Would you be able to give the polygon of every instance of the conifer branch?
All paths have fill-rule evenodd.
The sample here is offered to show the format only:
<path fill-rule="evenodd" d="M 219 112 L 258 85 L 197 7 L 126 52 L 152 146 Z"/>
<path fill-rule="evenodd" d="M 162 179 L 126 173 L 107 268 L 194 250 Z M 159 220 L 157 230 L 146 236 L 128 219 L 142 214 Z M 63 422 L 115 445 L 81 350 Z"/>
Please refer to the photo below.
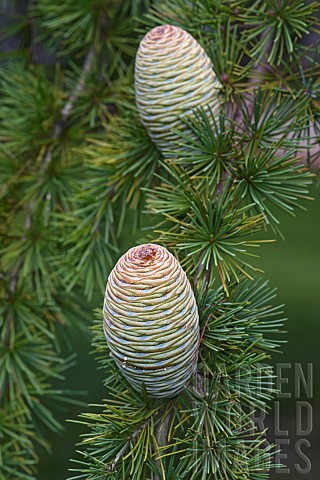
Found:
<path fill-rule="evenodd" d="M 83 286 L 88 299 L 104 285 L 116 248 L 123 249 L 127 240 L 134 243 L 136 226 L 126 225 L 128 207 L 136 211 L 137 222 L 147 196 L 147 213 L 155 212 L 157 225 L 151 227 L 159 242 L 171 248 L 193 282 L 199 321 L 192 336 L 183 342 L 184 328 L 171 343 L 165 328 L 155 334 L 143 321 L 140 335 L 134 324 L 135 339 L 141 348 L 134 367 L 126 355 L 133 342 L 130 330 L 135 321 L 135 295 L 127 295 L 122 281 L 110 286 L 109 311 L 104 320 L 108 343 L 123 326 L 124 334 L 117 343 L 118 367 L 107 349 L 100 318 L 95 341 L 99 360 L 107 378 L 108 400 L 102 413 L 84 415 L 91 433 L 83 435 L 84 461 L 79 461 L 74 479 L 100 480 L 126 478 L 153 479 L 262 478 L 261 460 L 271 461 L 271 449 L 259 446 L 266 432 L 256 433 L 250 413 L 258 409 L 265 411 L 275 392 L 272 368 L 266 365 L 273 351 L 278 351 L 284 341 L 277 338 L 284 320 L 281 306 L 273 306 L 274 291 L 247 270 L 259 271 L 253 252 L 262 243 L 251 236 L 267 226 L 277 231 L 279 221 L 277 209 L 291 214 L 307 196 L 311 174 L 296 163 L 299 154 L 312 156 L 319 125 L 317 71 L 311 60 L 306 69 L 302 59 L 308 50 L 299 46 L 299 37 L 311 27 L 313 6 L 303 6 L 299 0 L 292 0 L 288 10 L 279 2 L 273 12 L 264 0 L 258 0 L 243 8 L 243 2 L 191 2 L 163 0 L 156 7 L 145 1 L 135 3 L 135 19 L 131 2 L 97 5 L 95 1 L 69 3 L 29 0 L 28 21 L 13 25 L 12 33 L 25 31 L 19 54 L 26 56 L 26 81 L 19 61 L 0 78 L 5 100 L 0 120 L 4 127 L 0 140 L 5 142 L 4 166 L 0 168 L 0 179 L 8 189 L 20 184 L 12 202 L 7 194 L 1 214 L 10 236 L 4 248 L 4 318 L 0 362 L 0 404 L 0 417 L 12 416 L 13 427 L 4 443 L 20 454 L 19 435 L 22 439 L 21 462 L 16 453 L 0 464 L 14 465 L 8 479 L 33 477 L 33 466 L 20 475 L 15 472 L 27 465 L 31 439 L 40 437 L 29 423 L 40 421 L 55 430 L 58 424 L 44 401 L 52 393 L 50 378 L 58 375 L 67 363 L 52 345 L 60 339 L 55 320 L 69 320 L 68 302 L 80 305 L 80 295 L 68 296 L 65 287 Z M 194 35 L 194 50 L 180 51 L 183 65 L 176 82 L 172 80 L 181 41 L 167 57 L 174 62 L 163 78 L 161 67 L 149 75 L 156 62 L 153 49 L 140 63 L 140 102 L 138 108 L 131 99 L 131 63 L 134 53 L 136 17 L 146 14 L 152 26 L 162 24 L 153 40 L 157 42 L 169 22 L 175 23 L 171 33 L 182 26 L 188 38 Z M 71 83 L 62 88 L 58 75 L 53 83 L 39 57 L 41 48 L 78 59 L 79 69 Z M 181 318 L 185 318 L 190 299 L 185 290 L 175 296 L 163 295 L 164 317 L 181 308 Z M 160 401 L 134 392 L 123 380 L 131 376 L 139 382 L 145 376 L 156 393 L 166 379 Z M 210 89 L 210 106 L 195 103 L 195 93 L 208 86 L 208 67 L 219 88 Z M 171 368 L 177 368 L 182 395 L 169 396 L 167 385 L 177 385 L 161 356 L 170 354 Z M 147 290 L 145 300 L 150 301 L 141 315 L 150 320 L 162 289 L 158 290 L 154 299 Z M 126 295 L 128 310 L 123 310 L 124 325 L 120 326 L 113 305 L 115 287 L 121 309 Z M 179 358 L 190 363 L 195 384 L 190 385 L 180 370 Z M 174 142 L 158 151 L 145 126 L 159 139 L 174 137 Z M 108 118 L 107 137 L 102 129 L 108 105 L 117 105 L 117 114 Z M 199 64 L 190 56 L 198 51 L 200 42 L 204 69 L 194 70 Z M 160 368 L 150 365 L 151 346 Z M 184 96 L 187 115 L 183 119 L 179 109 Z M 155 121 L 161 96 L 163 117 Z M 16 396 L 23 406 L 20 413 L 12 400 Z M 79 137 L 83 139 L 80 157 L 76 150 Z M 198 356 L 189 355 L 185 347 L 191 345 Z M 227 116 L 220 107 L 220 98 L 227 106 Z M 138 118 L 148 106 L 144 123 Z M 240 443 L 244 448 L 241 455 L 234 447 Z M 109 325 L 110 315 L 115 315 L 115 323 Z M 123 225 L 128 238 L 120 234 Z M 109 72 L 111 81 L 102 80 Z M 14 214 L 8 213 L 15 201 Z M 94 61 L 101 51 L 101 62 Z M 5 158 L 12 148 L 12 158 Z"/>
<path fill-rule="evenodd" d="M 66 122 L 70 114 L 75 102 L 80 94 L 81 94 L 85 86 L 85 82 L 88 75 L 92 67 L 95 53 L 95 49 L 93 44 L 88 51 L 83 65 L 82 72 L 75 87 L 73 92 L 72 92 L 62 110 L 62 122 Z"/>
<path fill-rule="evenodd" d="M 68 118 L 71 112 L 75 102 L 84 89 L 86 79 L 92 67 L 93 62 L 95 53 L 95 49 L 93 44 L 89 49 L 84 62 L 81 74 L 75 87 L 73 91 L 69 96 L 67 101 L 62 109 L 61 114 L 61 119 L 55 122 L 53 132 L 52 139 L 55 140 L 60 136 L 64 129 Z M 49 146 L 43 158 L 42 167 L 45 167 L 51 161 L 52 157 L 52 148 Z"/>
<path fill-rule="evenodd" d="M 111 466 L 111 471 L 114 471 L 117 465 L 121 459 L 125 454 L 131 442 L 134 442 L 143 429 L 150 424 L 153 417 L 154 416 L 151 416 L 137 428 L 129 438 L 126 443 L 117 455 L 114 460 Z"/>
<path fill-rule="evenodd" d="M 173 415 L 173 410 L 172 408 L 165 412 L 164 416 L 158 424 L 156 428 L 155 435 L 156 441 L 160 451 L 161 453 L 161 447 L 165 447 L 168 443 L 168 436 L 170 429 L 171 422 Z M 160 472 L 160 463 L 158 458 L 156 461 L 155 459 L 155 465 L 159 470 Z M 157 474 L 154 476 L 154 480 L 160 480 L 160 478 Z"/>
<path fill-rule="evenodd" d="M 243 119 L 242 117 L 244 108 L 247 112 L 248 116 L 252 116 L 254 105 L 254 91 L 259 85 L 263 79 L 263 77 L 268 71 L 270 67 L 268 63 L 268 58 L 270 54 L 272 47 L 274 35 L 272 35 L 266 44 L 264 52 L 261 59 L 257 61 L 257 62 L 253 68 L 248 84 L 248 91 L 244 98 L 244 105 L 238 102 L 236 104 L 236 108 L 234 117 L 236 124 L 241 125 L 241 129 L 243 126 Z M 264 39 L 268 36 L 270 32 L 270 28 L 266 28 L 266 29 L 260 36 L 259 41 L 263 42 Z"/>
<path fill-rule="evenodd" d="M 244 130 L 243 112 L 246 111 L 246 115 L 251 119 L 254 108 L 255 91 L 262 83 L 266 75 L 274 69 L 269 62 L 270 55 L 273 47 L 273 43 L 275 35 L 273 33 L 266 43 L 264 52 L 260 60 L 259 59 L 252 70 L 248 83 L 248 90 L 242 101 L 235 104 L 234 118 L 236 125 L 240 126 L 240 130 Z M 310 139 L 301 137 L 300 145 L 305 147 L 304 149 L 299 151 L 298 160 L 302 165 L 308 164 L 315 170 L 319 169 L 320 165 L 320 149 L 319 142 L 315 142 L 312 145 L 308 144 L 309 140 Z M 260 36 L 260 40 L 261 44 L 269 35 L 271 30 L 269 26 Z M 280 147 L 277 152 L 276 156 L 284 155 L 286 151 Z M 313 138 L 315 137 L 316 133 L 312 125 L 310 123 L 309 128 L 313 132 L 311 136 Z M 288 119 L 288 125 L 292 125 L 293 118 Z M 289 139 L 293 137 L 293 133 L 289 132 L 287 136 Z M 230 107 L 227 104 L 227 111 Z"/>
<path fill-rule="evenodd" d="M 69 96 L 61 112 L 61 120 L 55 122 L 53 130 L 52 139 L 55 140 L 60 136 L 66 124 L 66 122 L 78 97 L 84 89 L 86 78 L 92 67 L 95 51 L 94 46 L 91 46 L 87 54 L 83 65 L 82 72 L 75 87 L 73 92 Z M 10 291 L 14 293 L 19 278 L 19 274 L 23 266 L 23 261 L 20 257 L 14 270 L 10 284 Z M 49 164 L 52 158 L 52 146 L 49 146 L 45 153 L 39 169 L 40 173 Z M 25 221 L 25 230 L 29 231 L 32 225 L 32 212 L 34 208 L 34 204 L 30 204 L 27 209 Z"/>
<path fill-rule="evenodd" d="M 84 88 L 85 81 L 93 63 L 94 55 L 94 49 L 92 46 L 88 52 L 83 68 L 82 73 L 78 81 L 74 90 L 69 97 L 61 112 L 61 116 L 63 124 L 62 126 L 60 122 L 55 122 L 52 137 L 53 140 L 57 139 L 61 133 L 69 116 L 75 102 L 77 98 Z M 8 286 L 9 291 L 12 296 L 14 295 L 16 291 L 20 273 L 24 265 L 24 257 L 23 252 L 17 259 L 16 263 L 11 273 L 11 278 L 9 279 Z M 36 203 L 32 202 L 27 206 L 24 224 L 25 232 L 21 239 L 24 243 L 27 239 L 27 233 L 32 227 L 32 216 Z M 10 339 L 15 327 L 11 317 L 10 316 L 3 336 L 3 340 L 2 344 L 5 349 L 9 348 Z M 30 18 L 31 38 L 31 50 L 32 62 L 34 62 L 35 51 L 36 47 L 35 40 L 35 27 L 33 18 Z M 52 158 L 52 148 L 49 145 L 38 170 L 42 172 L 51 160 Z M 8 386 L 6 382 L 2 382 L 0 388 L 0 399 L 2 399 Z M 55 427 L 57 429 L 57 423 Z"/>

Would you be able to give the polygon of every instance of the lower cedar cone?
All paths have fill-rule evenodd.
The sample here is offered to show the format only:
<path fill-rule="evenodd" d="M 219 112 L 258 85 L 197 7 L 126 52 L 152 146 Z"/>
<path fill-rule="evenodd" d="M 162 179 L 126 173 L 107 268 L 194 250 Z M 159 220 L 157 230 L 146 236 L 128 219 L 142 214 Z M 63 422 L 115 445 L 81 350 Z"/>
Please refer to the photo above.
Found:
<path fill-rule="evenodd" d="M 145 244 L 131 249 L 119 259 L 108 278 L 104 304 L 104 330 L 111 353 L 121 371 L 133 388 L 141 392 L 142 382 L 150 396 L 157 397 L 171 397 L 177 394 L 184 386 L 196 369 L 199 337 L 199 323 L 197 306 L 191 286 L 179 263 L 167 249 L 155 244 Z"/>

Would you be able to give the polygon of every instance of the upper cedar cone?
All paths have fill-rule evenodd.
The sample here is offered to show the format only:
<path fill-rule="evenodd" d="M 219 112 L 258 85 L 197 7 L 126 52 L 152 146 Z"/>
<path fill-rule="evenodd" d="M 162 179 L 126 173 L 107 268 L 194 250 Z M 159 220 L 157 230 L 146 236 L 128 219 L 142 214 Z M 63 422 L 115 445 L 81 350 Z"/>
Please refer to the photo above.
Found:
<path fill-rule="evenodd" d="M 111 353 L 124 376 L 135 389 L 140 391 L 143 381 L 148 393 L 155 397 L 171 397 L 177 394 L 184 386 L 196 369 L 199 335 L 199 324 L 197 307 L 192 289 L 185 273 L 176 259 L 168 250 L 155 244 L 145 244 L 131 249 L 119 259 L 108 278 L 104 304 L 104 330 Z"/>
<path fill-rule="evenodd" d="M 188 133 L 188 130 L 182 119 L 197 107 L 210 108 L 215 118 L 219 114 L 219 101 L 218 95 L 221 85 L 212 67 L 211 61 L 201 46 L 190 34 L 178 27 L 170 25 L 163 25 L 152 29 L 141 41 L 137 54 L 135 64 L 135 91 L 136 101 L 141 119 L 151 138 L 160 150 L 178 148 L 173 142 L 179 140 L 179 136 L 171 130 L 175 128 Z"/>

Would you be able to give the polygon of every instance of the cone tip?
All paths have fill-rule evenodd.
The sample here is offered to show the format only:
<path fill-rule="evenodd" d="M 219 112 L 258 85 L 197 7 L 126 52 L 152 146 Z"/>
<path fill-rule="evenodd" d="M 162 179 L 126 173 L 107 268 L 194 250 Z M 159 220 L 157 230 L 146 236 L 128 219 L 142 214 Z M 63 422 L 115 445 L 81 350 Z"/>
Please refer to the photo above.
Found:
<path fill-rule="evenodd" d="M 166 24 L 165 24 L 153 28 L 153 29 L 149 31 L 145 37 L 146 40 L 150 40 L 153 42 L 161 41 L 165 39 L 165 41 L 169 41 L 170 37 L 174 37 L 178 32 L 182 32 L 180 28 L 172 25 Z"/>
<path fill-rule="evenodd" d="M 146 264 L 152 264 L 154 261 L 157 254 L 158 249 L 159 249 L 158 245 L 152 244 L 145 244 L 138 246 L 135 253 L 137 258 Z"/>

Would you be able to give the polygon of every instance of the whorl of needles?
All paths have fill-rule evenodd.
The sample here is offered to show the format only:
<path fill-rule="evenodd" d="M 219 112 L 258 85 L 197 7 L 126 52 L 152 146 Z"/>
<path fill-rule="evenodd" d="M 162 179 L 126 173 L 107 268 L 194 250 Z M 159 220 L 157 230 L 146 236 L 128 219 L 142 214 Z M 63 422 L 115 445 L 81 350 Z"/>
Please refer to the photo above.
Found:
<path fill-rule="evenodd" d="M 178 148 L 173 142 L 179 140 L 179 136 L 171 129 L 177 129 L 188 134 L 188 130 L 181 118 L 191 114 L 192 110 L 198 107 L 210 108 L 214 117 L 218 116 L 220 103 L 218 96 L 221 86 L 212 67 L 211 61 L 201 46 L 190 34 L 178 27 L 170 25 L 163 25 L 154 28 L 144 37 L 140 44 L 135 61 L 135 90 L 136 100 L 141 120 L 148 132 L 150 137 L 161 151 L 172 148 Z"/>
<path fill-rule="evenodd" d="M 107 282 L 104 306 L 104 330 L 111 353 L 122 373 L 136 390 L 140 391 L 143 382 L 148 393 L 155 397 L 172 397 L 180 391 L 195 371 L 197 360 L 199 333 L 198 311 L 193 292 L 186 275 L 179 263 L 171 253 L 163 247 L 153 244 L 147 244 L 132 248 L 121 257 L 110 274 Z"/>

